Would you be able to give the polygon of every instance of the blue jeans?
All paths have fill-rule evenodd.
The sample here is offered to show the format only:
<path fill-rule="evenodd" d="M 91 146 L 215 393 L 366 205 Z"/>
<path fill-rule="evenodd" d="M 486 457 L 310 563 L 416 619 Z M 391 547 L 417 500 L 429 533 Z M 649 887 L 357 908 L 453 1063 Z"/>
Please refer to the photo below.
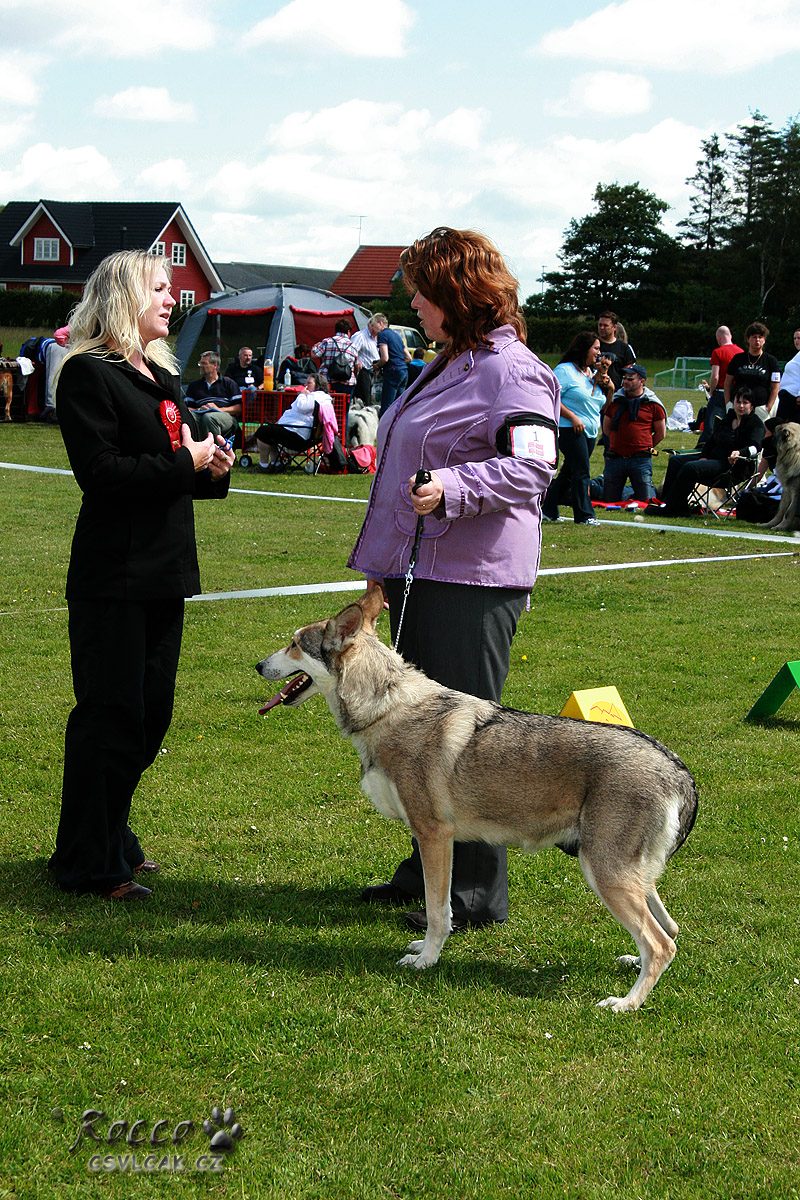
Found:
<path fill-rule="evenodd" d="M 559 429 L 559 448 L 565 460 L 560 471 L 548 488 L 542 506 L 542 514 L 551 519 L 558 517 L 558 503 L 572 503 L 574 522 L 582 524 L 595 516 L 589 497 L 590 460 L 595 444 L 595 438 L 577 432 L 571 427 Z"/>
<path fill-rule="evenodd" d="M 400 393 L 406 389 L 408 374 L 406 369 L 402 370 L 388 366 L 384 368 L 380 407 L 381 417 Z"/>
<path fill-rule="evenodd" d="M 603 497 L 604 502 L 622 501 L 624 484 L 629 478 L 634 490 L 634 498 L 639 501 L 646 501 L 652 498 L 654 491 L 652 483 L 652 458 L 648 452 L 628 457 L 608 456 L 605 463 Z"/>

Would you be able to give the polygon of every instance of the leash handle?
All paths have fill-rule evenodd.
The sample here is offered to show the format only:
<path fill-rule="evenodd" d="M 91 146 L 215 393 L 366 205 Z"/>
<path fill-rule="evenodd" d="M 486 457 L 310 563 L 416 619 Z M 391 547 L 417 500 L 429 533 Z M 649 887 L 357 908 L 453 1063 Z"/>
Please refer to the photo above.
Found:
<path fill-rule="evenodd" d="M 417 519 L 414 542 L 405 579 L 405 586 L 402 606 L 393 648 L 397 652 L 407 601 L 413 579 L 413 574 L 418 555 L 424 519 L 421 513 Z M 420 487 L 431 481 L 431 473 L 426 469 L 421 469 L 417 471 L 411 490 L 415 495 Z"/>

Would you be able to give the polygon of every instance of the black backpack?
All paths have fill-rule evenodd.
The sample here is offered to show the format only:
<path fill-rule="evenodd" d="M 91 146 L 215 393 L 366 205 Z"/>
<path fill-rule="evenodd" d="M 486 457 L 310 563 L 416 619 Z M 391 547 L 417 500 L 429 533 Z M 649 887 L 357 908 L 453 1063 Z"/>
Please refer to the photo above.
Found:
<path fill-rule="evenodd" d="M 349 383 L 352 373 L 350 361 L 345 353 L 341 350 L 330 359 L 327 369 L 328 379 L 332 382 L 338 382 Z"/>

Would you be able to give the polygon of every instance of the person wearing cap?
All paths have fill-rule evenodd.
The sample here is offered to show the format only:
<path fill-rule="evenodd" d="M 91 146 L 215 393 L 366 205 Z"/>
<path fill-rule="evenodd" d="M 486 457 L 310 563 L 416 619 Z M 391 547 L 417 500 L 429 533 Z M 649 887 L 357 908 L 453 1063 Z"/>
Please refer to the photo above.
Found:
<path fill-rule="evenodd" d="M 666 430 L 666 411 L 659 399 L 646 385 L 647 373 L 643 365 L 634 363 L 625 367 L 622 373 L 622 387 L 615 392 L 604 411 L 603 432 L 610 440 L 605 460 L 603 498 L 605 503 L 621 501 L 625 482 L 630 480 L 636 501 L 649 501 L 654 494 L 652 480 L 652 449 L 664 438 Z"/>

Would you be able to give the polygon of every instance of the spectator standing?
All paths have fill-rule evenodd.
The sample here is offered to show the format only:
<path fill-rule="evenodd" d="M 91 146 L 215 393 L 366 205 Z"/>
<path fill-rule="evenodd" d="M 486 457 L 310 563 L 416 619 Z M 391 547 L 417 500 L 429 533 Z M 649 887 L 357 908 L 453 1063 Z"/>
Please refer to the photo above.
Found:
<path fill-rule="evenodd" d="M 600 339 L 593 331 L 584 331 L 576 335 L 554 371 L 561 390 L 558 442 L 564 461 L 559 473 L 549 486 L 542 505 L 542 520 L 550 522 L 562 522 L 557 506 L 570 496 L 575 524 L 597 525 L 589 496 L 590 460 L 600 428 L 600 409 L 613 393 L 613 384 L 609 381 L 604 390 L 594 379 L 595 367 L 600 356 Z"/>
<path fill-rule="evenodd" d="M 204 435 L 210 432 L 228 438 L 237 432 L 238 422 L 242 416 L 242 403 L 240 389 L 232 379 L 219 375 L 220 357 L 212 351 L 202 353 L 198 364 L 201 371 L 201 378 L 190 383 L 186 390 L 186 404 L 195 414 L 199 430 Z"/>
<path fill-rule="evenodd" d="M 616 391 L 622 384 L 622 370 L 636 361 L 636 356 L 627 340 L 618 336 L 618 319 L 616 314 L 609 309 L 599 314 L 597 326 L 600 343 L 600 356 L 608 361 L 608 371 Z"/>
<path fill-rule="evenodd" d="M 645 384 L 647 376 L 645 368 L 638 363 L 624 368 L 622 388 L 613 395 L 604 412 L 603 429 L 609 440 L 609 448 L 605 459 L 603 502 L 613 502 L 622 500 L 624 483 L 630 479 L 636 501 L 649 501 L 653 495 L 651 450 L 664 438 L 666 430 L 666 411 L 659 399 Z"/>
<path fill-rule="evenodd" d="M 350 336 L 351 328 L 349 321 L 343 317 L 335 322 L 333 336 L 323 339 L 312 348 L 312 357 L 318 365 L 319 374 L 328 380 L 332 392 L 351 395 L 356 381 L 355 368 L 358 356 L 357 349 L 352 345 Z"/>
<path fill-rule="evenodd" d="M 407 365 L 412 357 L 401 337 L 395 330 L 387 326 L 378 335 L 379 362 L 383 367 L 383 381 L 381 397 L 380 414 L 382 416 L 400 393 L 406 389 L 408 377 Z"/>
<path fill-rule="evenodd" d="M 263 368 L 255 365 L 251 347 L 243 346 L 238 352 L 237 358 L 229 364 L 225 371 L 224 376 L 234 380 L 240 391 L 245 388 L 260 388 L 263 382 Z"/>
<path fill-rule="evenodd" d="M 372 403 L 372 392 L 373 370 L 379 359 L 378 335 L 388 326 L 388 320 L 383 313 L 375 313 L 368 322 L 366 327 L 356 332 L 351 339 L 351 345 L 356 348 L 358 355 L 356 381 L 353 395 L 361 400 L 364 405 Z"/>
<path fill-rule="evenodd" d="M 708 383 L 708 398 L 702 432 L 697 444 L 700 449 L 711 437 L 715 418 L 724 418 L 726 409 L 725 386 L 729 363 L 735 355 L 744 353 L 743 349 L 733 342 L 731 331 L 727 326 L 720 326 L 716 331 L 717 348 L 711 354 L 711 374 Z"/>
<path fill-rule="evenodd" d="M 781 377 L 778 360 L 763 349 L 770 331 L 762 322 L 753 322 L 745 331 L 746 350 L 730 358 L 725 384 L 725 394 L 726 404 L 731 404 L 735 387 L 745 383 L 753 393 L 756 414 L 763 422 L 777 414 L 776 405 Z"/>

